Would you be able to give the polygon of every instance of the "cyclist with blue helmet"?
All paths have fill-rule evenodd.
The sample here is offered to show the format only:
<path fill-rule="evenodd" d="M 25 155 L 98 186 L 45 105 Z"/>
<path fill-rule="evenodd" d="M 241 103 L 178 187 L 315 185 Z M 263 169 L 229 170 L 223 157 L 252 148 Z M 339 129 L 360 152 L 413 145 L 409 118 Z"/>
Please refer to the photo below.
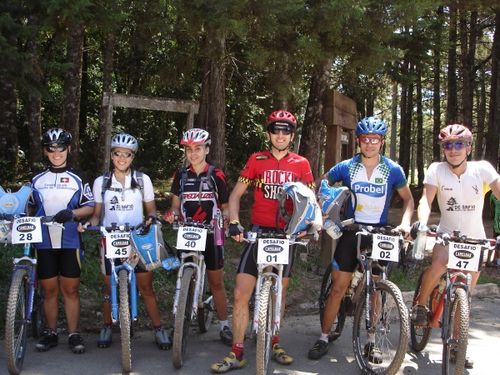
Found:
<path fill-rule="evenodd" d="M 388 221 L 388 212 L 393 192 L 397 191 L 403 201 L 403 215 L 399 227 L 409 234 L 411 219 L 414 208 L 414 201 L 403 170 L 398 164 L 381 154 L 381 150 L 384 144 L 387 131 L 387 127 L 384 121 L 377 117 L 366 117 L 358 122 L 356 129 L 357 142 L 361 152 L 350 159 L 342 161 L 330 169 L 324 177 L 330 185 L 339 183 L 350 188 L 356 197 L 356 208 L 353 201 L 348 204 L 348 216 L 354 219 L 356 223 L 370 225 L 386 225 Z M 341 301 L 350 283 L 352 274 L 357 264 L 356 253 L 356 243 L 357 239 L 355 231 L 346 231 L 339 240 L 332 263 L 332 290 L 326 303 L 322 325 L 322 334 L 308 353 L 309 359 L 318 359 L 328 352 L 328 336 L 340 306 Z M 368 341 L 364 348 L 370 362 L 381 363 L 382 359 L 380 350 L 375 346 L 374 337 L 368 337 Z"/>

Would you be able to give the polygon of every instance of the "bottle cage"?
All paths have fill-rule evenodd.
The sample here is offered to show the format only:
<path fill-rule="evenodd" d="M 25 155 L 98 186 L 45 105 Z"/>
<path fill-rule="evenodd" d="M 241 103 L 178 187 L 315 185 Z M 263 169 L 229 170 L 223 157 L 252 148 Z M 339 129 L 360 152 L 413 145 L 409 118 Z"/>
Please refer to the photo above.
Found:
<path fill-rule="evenodd" d="M 341 223 L 343 220 L 347 219 L 346 206 L 350 197 L 355 207 L 356 205 L 356 197 L 349 188 L 344 186 L 336 187 L 329 186 L 328 181 L 323 178 L 318 193 L 318 197 L 323 215 L 327 215 L 330 220 L 337 224 Z"/>
<path fill-rule="evenodd" d="M 285 232 L 290 235 L 298 234 L 299 232 L 306 231 L 311 234 L 321 230 L 323 222 L 321 212 L 317 202 L 316 197 L 313 191 L 301 182 L 288 182 L 282 185 L 282 190 L 278 193 L 279 209 L 280 214 L 287 223 L 285 228 Z M 293 212 L 291 216 L 285 209 L 285 203 L 289 197 L 293 203 Z"/>

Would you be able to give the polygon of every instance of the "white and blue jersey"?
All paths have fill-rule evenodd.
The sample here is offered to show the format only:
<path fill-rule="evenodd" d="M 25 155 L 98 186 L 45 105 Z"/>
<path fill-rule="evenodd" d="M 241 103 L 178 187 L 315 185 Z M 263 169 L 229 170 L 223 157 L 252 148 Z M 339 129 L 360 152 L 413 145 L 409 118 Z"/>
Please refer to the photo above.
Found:
<path fill-rule="evenodd" d="M 379 163 L 374 169 L 369 179 L 367 171 L 361 160 L 361 155 L 359 154 L 350 159 L 346 160 L 337 164 L 328 171 L 327 176 L 329 183 L 332 184 L 339 182 L 348 187 L 355 193 L 356 199 L 356 207 L 354 207 L 354 203 L 350 201 L 348 216 L 354 218 L 357 223 L 368 224 L 387 224 L 388 218 L 388 211 L 394 191 L 405 186 L 407 182 L 403 169 L 396 163 L 387 157 L 381 156 Z"/>
<path fill-rule="evenodd" d="M 92 192 L 88 183 L 83 181 L 72 169 L 66 168 L 50 168 L 33 177 L 32 182 L 33 191 L 31 204 L 34 206 L 36 211 L 35 216 L 52 216 L 64 209 L 74 210 L 83 206 L 94 206 L 94 200 Z M 37 249 L 82 249 L 81 237 L 77 230 L 77 223 L 73 222 L 68 222 L 64 224 L 64 230 L 55 226 L 42 226 L 43 242 L 34 244 Z"/>

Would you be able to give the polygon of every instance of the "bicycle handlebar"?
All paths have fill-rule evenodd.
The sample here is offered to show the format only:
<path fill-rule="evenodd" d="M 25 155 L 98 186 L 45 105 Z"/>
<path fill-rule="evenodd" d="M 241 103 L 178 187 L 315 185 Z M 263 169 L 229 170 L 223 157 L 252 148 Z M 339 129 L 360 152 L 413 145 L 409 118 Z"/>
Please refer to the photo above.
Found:
<path fill-rule="evenodd" d="M 500 236 L 495 239 L 481 239 L 470 237 L 464 234 L 461 234 L 460 231 L 454 231 L 452 235 L 445 232 L 438 232 L 436 227 L 429 227 L 426 234 L 432 237 L 436 237 L 436 242 L 447 245 L 451 242 L 464 243 L 474 245 L 480 245 L 484 246 L 487 250 L 500 249 Z"/>
<path fill-rule="evenodd" d="M 246 232 L 243 240 L 248 243 L 256 243 L 258 239 L 269 239 L 267 238 L 274 239 L 272 238 L 279 239 L 289 239 L 289 245 L 298 245 L 307 246 L 308 241 L 301 240 L 305 237 L 298 239 L 294 236 L 289 238 L 285 233 L 275 232 L 257 232 L 249 231 Z"/>
<path fill-rule="evenodd" d="M 4 224 L 8 224 L 12 223 L 15 219 L 20 218 L 37 217 L 35 216 L 30 216 L 22 214 L 21 215 L 1 214 L 0 215 L 0 223 Z M 56 226 L 61 228 L 64 229 L 64 224 L 62 223 L 57 222 L 53 221 L 54 216 L 50 216 L 42 216 L 40 217 L 42 225 L 43 224 L 49 226 Z"/>

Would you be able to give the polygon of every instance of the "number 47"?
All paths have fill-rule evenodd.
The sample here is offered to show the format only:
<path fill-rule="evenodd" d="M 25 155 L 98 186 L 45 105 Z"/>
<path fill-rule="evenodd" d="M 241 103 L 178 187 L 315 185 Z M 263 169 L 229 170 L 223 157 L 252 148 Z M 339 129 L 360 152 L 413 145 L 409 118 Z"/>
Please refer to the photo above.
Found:
<path fill-rule="evenodd" d="M 468 261 L 459 261 L 456 263 L 456 267 L 462 269 L 466 269 L 469 263 Z"/>

